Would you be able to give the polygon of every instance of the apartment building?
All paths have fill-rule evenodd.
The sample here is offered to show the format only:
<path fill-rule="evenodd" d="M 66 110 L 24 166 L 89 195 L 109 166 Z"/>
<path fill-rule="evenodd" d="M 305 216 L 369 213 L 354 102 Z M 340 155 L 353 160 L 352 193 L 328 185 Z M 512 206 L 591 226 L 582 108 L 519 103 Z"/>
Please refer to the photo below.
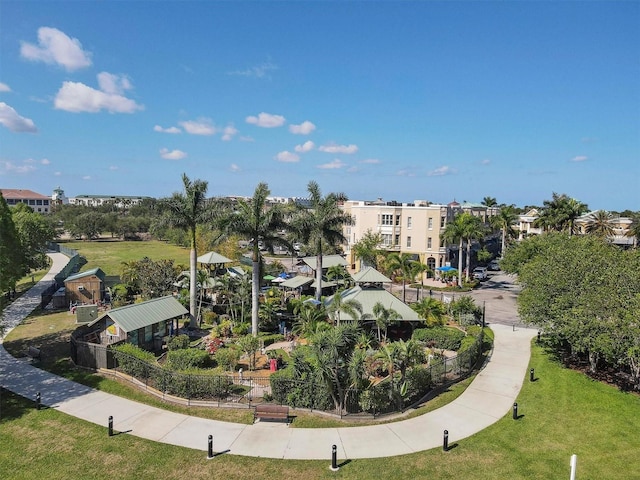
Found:
<path fill-rule="evenodd" d="M 0 189 L 2 195 L 10 207 L 13 207 L 20 203 L 24 203 L 31 207 L 34 212 L 42 213 L 45 214 L 50 212 L 51 205 L 51 201 L 49 197 L 30 190 L 20 189 Z"/>
<path fill-rule="evenodd" d="M 104 204 L 113 204 L 118 207 L 121 208 L 139 204 L 146 199 L 150 199 L 153 197 L 139 196 L 117 195 L 110 196 L 108 195 L 80 195 L 69 199 L 69 203 L 75 205 L 83 205 L 93 207 L 100 206 Z"/>

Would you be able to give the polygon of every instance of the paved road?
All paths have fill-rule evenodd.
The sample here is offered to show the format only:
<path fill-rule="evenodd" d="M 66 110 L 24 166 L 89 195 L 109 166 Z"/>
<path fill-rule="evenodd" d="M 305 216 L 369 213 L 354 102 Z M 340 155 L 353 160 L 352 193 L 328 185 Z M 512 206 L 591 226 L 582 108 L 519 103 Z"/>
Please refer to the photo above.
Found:
<path fill-rule="evenodd" d="M 114 416 L 114 429 L 155 441 L 207 451 L 207 435 L 214 435 L 214 451 L 237 455 L 289 459 L 326 459 L 330 457 L 331 445 L 337 445 L 339 459 L 373 458 L 406 454 L 441 447 L 443 430 L 448 430 L 450 443 L 461 440 L 491 425 L 510 412 L 527 373 L 531 340 L 536 334 L 535 330 L 510 327 L 496 323 L 493 328 L 495 335 L 494 350 L 487 364 L 461 396 L 446 406 L 415 418 L 382 425 L 342 428 L 306 429 L 290 428 L 283 424 L 260 422 L 253 425 L 236 424 L 198 418 L 170 412 L 101 392 L 53 375 L 14 358 L 0 344 L 0 378 L 4 387 L 28 398 L 34 398 L 36 392 L 41 392 L 43 404 L 86 421 L 106 426 L 109 414 Z M 5 310 L 3 322 L 12 328 L 34 308 L 39 298 L 39 285 Z M 52 254 L 55 269 L 61 263 L 60 254 Z"/>

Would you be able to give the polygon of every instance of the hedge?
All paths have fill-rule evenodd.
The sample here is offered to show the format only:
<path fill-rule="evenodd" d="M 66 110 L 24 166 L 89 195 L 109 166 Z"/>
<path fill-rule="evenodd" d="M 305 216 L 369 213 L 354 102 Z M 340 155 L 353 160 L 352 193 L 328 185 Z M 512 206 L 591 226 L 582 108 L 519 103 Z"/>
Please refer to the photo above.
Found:
<path fill-rule="evenodd" d="M 193 349 L 182 349 L 169 351 L 167 354 L 167 358 L 166 367 L 172 370 L 176 370 L 180 371 L 194 368 L 204 368 L 211 364 L 210 357 L 207 351 L 197 349 Z"/>
<path fill-rule="evenodd" d="M 436 327 L 432 328 L 424 328 L 416 329 L 413 333 L 412 338 L 425 343 L 435 348 L 457 351 L 460 347 L 463 339 L 465 337 L 465 333 L 455 328 L 441 327 Z"/>

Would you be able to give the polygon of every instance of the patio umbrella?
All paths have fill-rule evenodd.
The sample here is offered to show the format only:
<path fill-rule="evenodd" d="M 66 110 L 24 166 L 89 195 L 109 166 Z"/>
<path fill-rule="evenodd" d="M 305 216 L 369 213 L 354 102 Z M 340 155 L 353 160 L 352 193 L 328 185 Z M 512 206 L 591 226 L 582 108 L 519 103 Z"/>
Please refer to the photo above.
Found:
<path fill-rule="evenodd" d="M 270 281 L 275 279 L 277 277 L 275 277 L 271 275 L 266 275 L 262 277 L 264 278 L 262 279 Z"/>

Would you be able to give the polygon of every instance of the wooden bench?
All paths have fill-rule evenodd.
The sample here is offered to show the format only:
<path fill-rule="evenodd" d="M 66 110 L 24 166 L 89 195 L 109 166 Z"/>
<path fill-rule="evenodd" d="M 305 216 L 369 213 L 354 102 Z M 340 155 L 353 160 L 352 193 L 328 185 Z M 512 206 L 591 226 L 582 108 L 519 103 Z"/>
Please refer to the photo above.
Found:
<path fill-rule="evenodd" d="M 40 360 L 41 356 L 41 352 L 39 348 L 33 346 L 29 346 L 27 350 L 27 354 L 30 358 Z"/>
<path fill-rule="evenodd" d="M 256 419 L 265 420 L 274 420 L 285 421 L 288 425 L 289 421 L 289 406 L 284 406 L 269 404 L 259 404 L 261 405 L 256 405 L 254 413 L 254 423 Z"/>

